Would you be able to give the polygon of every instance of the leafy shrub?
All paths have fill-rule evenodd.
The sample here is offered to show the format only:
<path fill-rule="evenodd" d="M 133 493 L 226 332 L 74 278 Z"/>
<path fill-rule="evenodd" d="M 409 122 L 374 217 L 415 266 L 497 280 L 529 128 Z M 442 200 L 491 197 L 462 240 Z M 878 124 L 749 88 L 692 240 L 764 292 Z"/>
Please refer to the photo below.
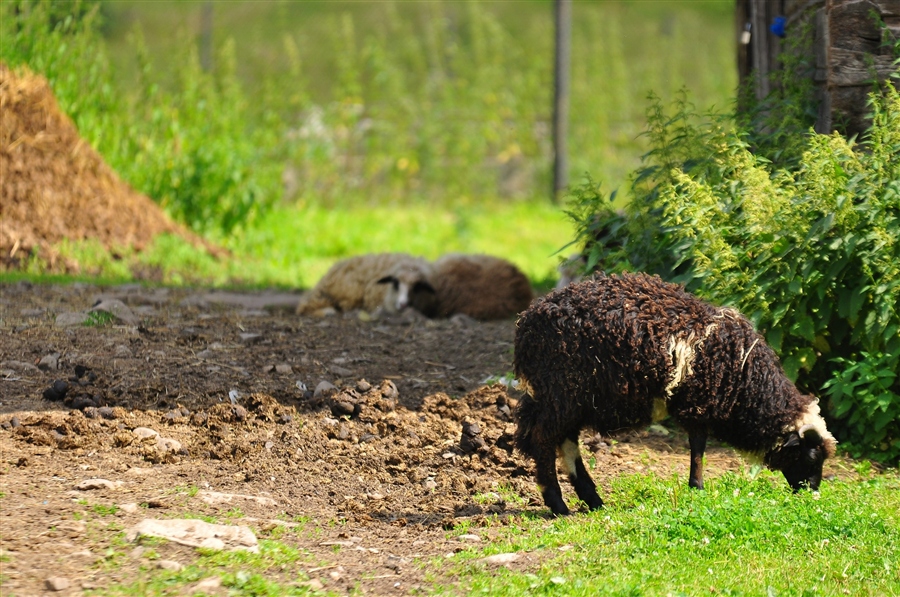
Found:
<path fill-rule="evenodd" d="M 733 120 L 717 115 L 697 116 L 683 95 L 668 116 L 657 99 L 649 110 L 647 135 L 653 145 L 642 168 L 633 174 L 630 202 L 624 213 L 616 213 L 591 179 L 574 192 L 570 212 L 576 220 L 589 265 L 612 271 L 627 269 L 648 271 L 685 284 L 687 288 L 717 303 L 732 305 L 748 315 L 781 357 L 786 373 L 804 389 L 824 395 L 836 433 L 850 453 L 893 462 L 900 460 L 900 386 L 896 373 L 900 368 L 900 94 L 889 86 L 871 96 L 873 127 L 858 146 L 837 135 L 806 134 L 790 142 L 801 149 L 786 168 L 776 168 L 766 155 L 751 152 L 746 133 Z"/>

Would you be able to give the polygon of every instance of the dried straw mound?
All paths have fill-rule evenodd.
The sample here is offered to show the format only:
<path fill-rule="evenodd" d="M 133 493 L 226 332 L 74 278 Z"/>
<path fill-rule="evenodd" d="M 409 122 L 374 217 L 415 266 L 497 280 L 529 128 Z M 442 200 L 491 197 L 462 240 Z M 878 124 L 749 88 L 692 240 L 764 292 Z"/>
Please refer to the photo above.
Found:
<path fill-rule="evenodd" d="M 108 249 L 127 247 L 141 250 L 158 234 L 167 232 L 180 235 L 215 252 L 197 237 L 169 219 L 157 204 L 124 183 L 91 146 L 80 137 L 74 124 L 59 108 L 46 79 L 26 71 L 14 72 L 0 62 L 0 223 L 0 259 L 3 268 L 14 267 L 34 249 L 55 269 L 78 270 L 77 263 L 56 263 L 58 256 L 52 246 L 64 239 L 78 240 L 95 239 Z"/>

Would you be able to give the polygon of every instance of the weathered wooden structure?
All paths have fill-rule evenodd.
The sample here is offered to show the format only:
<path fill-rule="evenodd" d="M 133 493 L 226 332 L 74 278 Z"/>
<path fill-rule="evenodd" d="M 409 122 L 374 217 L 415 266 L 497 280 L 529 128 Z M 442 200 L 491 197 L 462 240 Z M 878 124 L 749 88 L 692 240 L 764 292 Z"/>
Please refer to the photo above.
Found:
<path fill-rule="evenodd" d="M 772 83 L 768 75 L 779 67 L 778 56 L 784 47 L 781 37 L 799 33 L 806 24 L 812 25 L 814 33 L 815 70 L 812 74 L 817 88 L 819 107 L 816 131 L 826 133 L 837 130 L 846 135 L 858 134 L 866 129 L 867 96 L 874 80 L 885 81 L 896 70 L 893 40 L 900 38 L 900 0 L 737 0 L 736 17 L 739 74 L 742 82 L 755 70 L 759 75 L 756 80 L 756 96 L 761 99 L 770 92 Z M 784 32 L 779 30 L 778 17 Z"/>

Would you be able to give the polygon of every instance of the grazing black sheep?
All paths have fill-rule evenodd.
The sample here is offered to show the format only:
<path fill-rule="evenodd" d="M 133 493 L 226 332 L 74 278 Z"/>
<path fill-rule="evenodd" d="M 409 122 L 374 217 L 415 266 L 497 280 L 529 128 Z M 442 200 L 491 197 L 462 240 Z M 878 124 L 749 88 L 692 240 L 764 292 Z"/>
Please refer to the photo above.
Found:
<path fill-rule="evenodd" d="M 772 469 L 781 470 L 794 491 L 806 486 L 818 490 L 824 459 L 834 454 L 835 441 L 827 430 L 815 397 L 801 394 L 784 373 L 775 354 L 747 319 L 732 309 L 716 307 L 689 294 L 679 286 L 642 274 L 625 274 L 573 283 L 534 302 L 518 319 L 515 343 L 514 369 L 524 395 L 516 410 L 516 447 L 536 461 L 536 476 L 545 504 L 557 515 L 568 514 L 556 475 L 557 452 L 579 498 L 592 510 L 603 504 L 579 454 L 578 436 L 586 426 L 605 433 L 644 426 L 669 414 L 688 432 L 691 451 L 690 486 L 703 489 L 702 460 L 708 435 L 727 442 L 740 451 L 755 456 Z"/>

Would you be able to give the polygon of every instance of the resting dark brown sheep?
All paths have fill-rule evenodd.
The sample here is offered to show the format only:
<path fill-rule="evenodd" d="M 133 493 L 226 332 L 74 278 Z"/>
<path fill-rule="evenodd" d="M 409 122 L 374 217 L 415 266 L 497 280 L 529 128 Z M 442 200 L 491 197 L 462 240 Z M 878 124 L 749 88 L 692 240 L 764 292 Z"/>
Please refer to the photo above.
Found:
<path fill-rule="evenodd" d="M 433 275 L 431 279 L 435 290 L 435 300 L 432 306 L 420 306 L 417 302 L 412 305 L 430 317 L 449 317 L 455 314 L 463 314 L 479 320 L 487 320 L 511 318 L 527 308 L 534 296 L 528 277 L 512 263 L 502 258 L 480 254 L 452 254 L 444 255 L 433 263 Z M 431 298 L 423 295 L 423 299 Z"/>
<path fill-rule="evenodd" d="M 747 319 L 732 309 L 716 307 L 689 294 L 679 286 L 642 274 L 627 274 L 576 282 L 535 301 L 518 319 L 515 343 L 514 369 L 524 395 L 517 408 L 516 447 L 536 461 L 536 476 L 545 504 L 557 515 L 569 514 L 556 475 L 557 453 L 579 498 L 592 510 L 603 504 L 581 458 L 578 444 L 579 432 L 586 427 L 604 433 L 642 427 L 669 414 L 688 432 L 691 451 L 690 487 L 703 488 L 702 461 L 708 435 L 718 439 L 780 471 L 795 491 L 805 486 L 817 491 L 821 480 L 824 459 L 834 454 L 836 442 L 827 430 L 815 397 L 801 394 L 785 375 L 776 355 Z"/>

